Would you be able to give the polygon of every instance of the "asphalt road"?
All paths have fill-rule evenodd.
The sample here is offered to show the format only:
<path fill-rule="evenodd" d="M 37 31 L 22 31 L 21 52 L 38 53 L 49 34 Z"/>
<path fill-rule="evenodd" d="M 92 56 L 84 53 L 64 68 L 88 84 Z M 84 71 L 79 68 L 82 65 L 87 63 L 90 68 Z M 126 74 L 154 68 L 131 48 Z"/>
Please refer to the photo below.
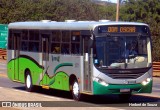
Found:
<path fill-rule="evenodd" d="M 154 77 L 153 80 L 153 92 L 150 94 L 145 94 L 133 95 L 129 101 L 127 102 L 119 100 L 118 96 L 116 95 L 95 96 L 90 96 L 84 95 L 84 99 L 80 102 L 73 101 L 71 96 L 69 92 L 60 91 L 56 90 L 51 90 L 53 89 L 47 90 L 43 89 L 40 87 L 36 87 L 35 91 L 31 93 L 25 91 L 25 89 L 24 84 L 22 84 L 10 81 L 7 77 L 6 74 L 6 63 L 0 61 L 0 101 L 42 101 L 43 106 L 58 107 L 79 107 L 80 110 L 80 107 L 87 107 L 89 108 L 96 107 L 96 109 L 103 109 L 107 107 L 110 107 L 107 109 L 114 110 L 134 110 L 132 109 L 139 110 L 143 110 L 141 109 L 149 110 L 153 108 L 155 110 L 159 110 L 160 104 L 160 77 Z M 156 103 L 158 107 L 151 107 L 151 105 L 156 106 Z M 149 107 L 142 107 L 142 105 L 147 106 Z"/>

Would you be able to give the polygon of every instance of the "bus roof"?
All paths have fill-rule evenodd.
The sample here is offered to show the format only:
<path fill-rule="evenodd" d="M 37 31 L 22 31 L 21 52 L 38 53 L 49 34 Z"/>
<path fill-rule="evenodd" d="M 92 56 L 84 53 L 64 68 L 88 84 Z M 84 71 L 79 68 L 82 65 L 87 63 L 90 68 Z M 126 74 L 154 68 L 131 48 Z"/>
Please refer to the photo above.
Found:
<path fill-rule="evenodd" d="M 64 22 L 48 21 L 28 21 L 24 22 L 18 22 L 10 23 L 9 25 L 9 29 L 31 29 L 48 30 L 93 30 L 96 26 L 103 25 L 144 25 L 148 26 L 148 25 L 143 23 L 129 22 L 123 22 L 107 21 L 72 21 Z"/>

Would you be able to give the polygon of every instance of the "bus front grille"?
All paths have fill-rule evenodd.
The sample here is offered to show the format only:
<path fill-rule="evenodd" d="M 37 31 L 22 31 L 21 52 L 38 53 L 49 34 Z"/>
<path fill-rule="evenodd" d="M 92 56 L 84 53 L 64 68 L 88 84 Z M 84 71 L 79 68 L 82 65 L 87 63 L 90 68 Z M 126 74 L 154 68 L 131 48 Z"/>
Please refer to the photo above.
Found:
<path fill-rule="evenodd" d="M 108 73 L 107 75 L 112 78 L 115 79 L 136 79 L 146 73 Z"/>

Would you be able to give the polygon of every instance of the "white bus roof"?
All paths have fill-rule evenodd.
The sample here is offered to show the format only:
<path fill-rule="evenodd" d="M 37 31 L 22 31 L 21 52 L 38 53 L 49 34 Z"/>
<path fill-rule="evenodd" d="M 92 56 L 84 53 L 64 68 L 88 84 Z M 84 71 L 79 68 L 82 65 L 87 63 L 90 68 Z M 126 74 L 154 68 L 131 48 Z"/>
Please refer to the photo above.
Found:
<path fill-rule="evenodd" d="M 31 29 L 48 30 L 93 30 L 96 26 L 103 25 L 144 25 L 148 26 L 148 25 L 143 23 L 129 22 L 123 22 L 107 21 L 73 21 L 63 22 L 59 22 L 46 20 L 44 21 L 31 21 L 21 22 L 17 22 L 11 23 L 8 25 L 9 29 Z"/>

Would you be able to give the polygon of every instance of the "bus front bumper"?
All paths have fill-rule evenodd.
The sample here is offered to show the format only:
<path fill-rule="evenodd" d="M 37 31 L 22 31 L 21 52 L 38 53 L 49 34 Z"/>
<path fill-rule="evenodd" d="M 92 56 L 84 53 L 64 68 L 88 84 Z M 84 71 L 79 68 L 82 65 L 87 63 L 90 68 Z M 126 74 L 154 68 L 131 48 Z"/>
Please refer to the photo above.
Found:
<path fill-rule="evenodd" d="M 95 81 L 93 81 L 93 93 L 94 95 L 98 95 L 113 94 L 122 94 L 126 93 L 130 94 L 143 93 L 151 93 L 152 91 L 152 84 L 153 80 L 151 80 L 148 84 L 144 86 L 145 85 L 139 84 L 109 84 L 106 86 L 102 85 L 99 83 Z"/>

